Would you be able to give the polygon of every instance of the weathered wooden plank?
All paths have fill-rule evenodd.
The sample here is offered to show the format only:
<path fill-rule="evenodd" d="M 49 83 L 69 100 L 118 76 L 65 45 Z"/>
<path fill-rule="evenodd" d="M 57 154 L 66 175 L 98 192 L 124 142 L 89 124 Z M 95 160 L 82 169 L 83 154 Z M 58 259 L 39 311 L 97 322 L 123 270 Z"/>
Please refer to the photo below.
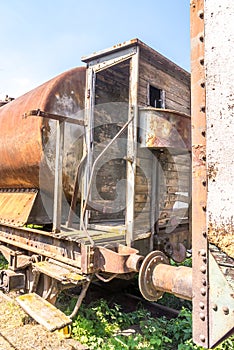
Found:
<path fill-rule="evenodd" d="M 153 68 L 153 66 L 159 70 L 166 73 L 167 75 L 171 76 L 189 86 L 190 82 L 190 76 L 188 72 L 187 72 L 170 61 L 164 62 L 166 61 L 162 57 L 157 57 L 157 54 L 155 54 L 155 51 L 149 52 L 151 51 L 147 48 L 148 49 L 141 49 L 141 63 L 146 62 L 144 63 L 151 65 Z"/>
<path fill-rule="evenodd" d="M 147 81 L 152 81 L 152 80 L 157 82 L 160 84 L 159 88 L 164 88 L 164 85 L 168 91 L 170 87 L 172 91 L 178 91 L 182 96 L 182 90 L 185 90 L 187 96 L 190 97 L 189 80 L 185 82 L 183 79 L 179 79 L 175 76 L 172 76 L 170 70 L 169 74 L 158 67 L 154 66 L 153 62 L 148 62 L 144 60 L 141 60 L 140 63 L 140 79 L 145 79 L 149 78 L 151 79 Z"/>

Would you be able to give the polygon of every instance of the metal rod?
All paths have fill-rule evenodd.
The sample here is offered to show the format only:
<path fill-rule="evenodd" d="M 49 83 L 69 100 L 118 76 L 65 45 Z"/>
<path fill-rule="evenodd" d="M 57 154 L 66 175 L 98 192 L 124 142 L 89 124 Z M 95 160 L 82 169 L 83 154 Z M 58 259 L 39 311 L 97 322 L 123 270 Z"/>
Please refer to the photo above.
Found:
<path fill-rule="evenodd" d="M 94 170 L 98 161 L 109 148 L 113 143 L 125 130 L 132 121 L 134 117 L 134 115 L 132 118 L 127 121 L 124 125 L 114 137 L 107 145 L 103 150 L 98 156 L 94 162 L 91 170 L 89 183 L 88 184 L 87 193 L 86 197 L 82 211 L 81 218 L 81 227 L 84 231 L 88 237 L 90 241 L 91 245 L 94 245 L 94 241 L 93 241 L 85 227 L 84 222 L 84 218 L 87 207 L 88 201 L 88 199 L 90 192 Z"/>
<path fill-rule="evenodd" d="M 87 152 L 85 152 L 78 166 L 74 183 L 74 189 L 73 193 L 70 207 L 68 216 L 67 227 L 71 227 L 73 220 L 74 213 L 76 209 L 76 202 L 79 190 L 79 181 L 80 171 L 85 160 L 87 156 Z"/>
<path fill-rule="evenodd" d="M 66 122 L 82 126 L 84 126 L 84 121 L 82 120 L 80 120 L 69 117 L 56 114 L 54 114 L 47 112 L 39 110 L 41 109 L 36 109 L 25 113 L 23 117 L 26 118 L 29 116 L 38 116 L 44 118 L 46 118 L 59 121 L 62 122 Z"/>
<path fill-rule="evenodd" d="M 73 311 L 69 316 L 70 319 L 74 318 L 76 315 L 78 311 L 85 296 L 91 282 L 91 277 L 90 280 L 83 285 L 82 288 L 81 292 L 78 298 L 77 302 Z"/>
<path fill-rule="evenodd" d="M 62 205 L 62 194 L 63 190 L 62 183 L 62 172 L 63 164 L 64 142 L 64 122 L 58 121 L 57 120 L 56 131 L 56 150 L 55 169 L 54 192 L 53 218 L 53 232 L 57 232 L 56 233 L 60 232 L 61 228 Z"/>

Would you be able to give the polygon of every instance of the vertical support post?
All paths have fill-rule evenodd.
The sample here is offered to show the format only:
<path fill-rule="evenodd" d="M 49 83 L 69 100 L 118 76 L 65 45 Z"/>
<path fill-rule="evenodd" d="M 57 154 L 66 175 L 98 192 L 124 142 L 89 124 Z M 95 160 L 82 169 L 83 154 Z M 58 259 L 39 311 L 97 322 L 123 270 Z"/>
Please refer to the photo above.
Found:
<path fill-rule="evenodd" d="M 63 191 L 62 182 L 63 160 L 64 146 L 64 133 L 65 123 L 61 121 L 56 121 L 56 148 L 55 169 L 54 192 L 53 218 L 53 232 L 60 232 L 61 228 L 62 206 L 62 195 Z"/>
<path fill-rule="evenodd" d="M 152 162 L 151 183 L 152 183 L 151 190 L 151 199 L 150 203 L 151 211 L 150 218 L 151 232 L 150 246 L 149 248 L 151 252 L 153 250 L 154 238 L 155 230 L 157 235 L 158 231 L 158 227 L 159 209 L 159 165 L 158 160 L 155 153 L 154 155 L 153 153 Z"/>
<path fill-rule="evenodd" d="M 128 118 L 129 120 L 134 116 L 133 121 L 129 124 L 128 129 L 127 159 L 127 177 L 126 200 L 126 215 L 125 219 L 126 229 L 126 245 L 131 246 L 133 239 L 134 228 L 135 190 L 136 163 L 137 151 L 137 135 L 138 113 L 138 88 L 139 66 L 139 47 L 137 47 L 135 53 L 130 60 L 130 70 L 129 93 L 129 114 Z"/>
<path fill-rule="evenodd" d="M 92 68 L 88 67 L 86 77 L 86 83 L 85 106 L 85 117 L 84 115 L 85 122 L 84 149 L 84 153 L 88 152 L 87 153 L 87 166 L 85 167 L 85 171 L 82 189 L 81 221 L 82 220 L 83 210 L 83 205 L 88 194 L 88 187 L 90 176 L 92 165 L 93 138 L 94 116 L 94 111 L 95 89 L 95 79 L 96 75 Z M 88 221 L 88 211 L 87 211 L 84 218 L 84 225 L 87 229 Z"/>
<path fill-rule="evenodd" d="M 206 116 L 205 93 L 204 47 L 204 0 L 192 0 L 190 5 L 191 23 L 191 92 L 192 96 L 191 111 L 192 133 L 192 236 L 193 258 L 193 339 L 196 343 L 205 347 L 209 346 L 209 329 L 208 290 L 208 252 L 206 212 L 207 201 L 206 157 Z"/>

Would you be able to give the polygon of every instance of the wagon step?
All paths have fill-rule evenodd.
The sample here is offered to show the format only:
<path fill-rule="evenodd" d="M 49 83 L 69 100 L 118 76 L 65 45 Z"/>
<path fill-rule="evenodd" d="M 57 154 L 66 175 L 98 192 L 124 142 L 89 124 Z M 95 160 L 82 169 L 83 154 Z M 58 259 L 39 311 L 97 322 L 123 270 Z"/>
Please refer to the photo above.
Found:
<path fill-rule="evenodd" d="M 28 314 L 36 321 L 50 331 L 54 331 L 58 329 L 61 329 L 68 325 L 72 323 L 71 319 L 53 305 L 35 293 L 28 293 L 30 294 L 25 294 L 17 297 L 16 300 L 23 310 Z"/>
<path fill-rule="evenodd" d="M 40 261 L 42 262 L 33 263 L 33 266 L 34 270 L 51 277 L 59 281 L 63 284 L 66 284 L 71 283 L 76 285 L 81 284 L 83 284 L 86 278 L 82 275 L 80 274 L 78 269 L 71 267 L 70 267 L 52 259 L 48 259 L 50 260 Z"/>

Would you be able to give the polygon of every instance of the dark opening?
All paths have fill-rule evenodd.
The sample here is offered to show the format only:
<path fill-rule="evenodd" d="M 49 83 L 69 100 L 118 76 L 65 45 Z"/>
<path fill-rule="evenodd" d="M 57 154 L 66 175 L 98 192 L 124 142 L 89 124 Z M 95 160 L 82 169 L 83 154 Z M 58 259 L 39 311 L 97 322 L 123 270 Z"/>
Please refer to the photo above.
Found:
<path fill-rule="evenodd" d="M 149 90 L 149 102 L 150 106 L 157 108 L 163 108 L 162 90 L 159 89 L 150 85 Z"/>

